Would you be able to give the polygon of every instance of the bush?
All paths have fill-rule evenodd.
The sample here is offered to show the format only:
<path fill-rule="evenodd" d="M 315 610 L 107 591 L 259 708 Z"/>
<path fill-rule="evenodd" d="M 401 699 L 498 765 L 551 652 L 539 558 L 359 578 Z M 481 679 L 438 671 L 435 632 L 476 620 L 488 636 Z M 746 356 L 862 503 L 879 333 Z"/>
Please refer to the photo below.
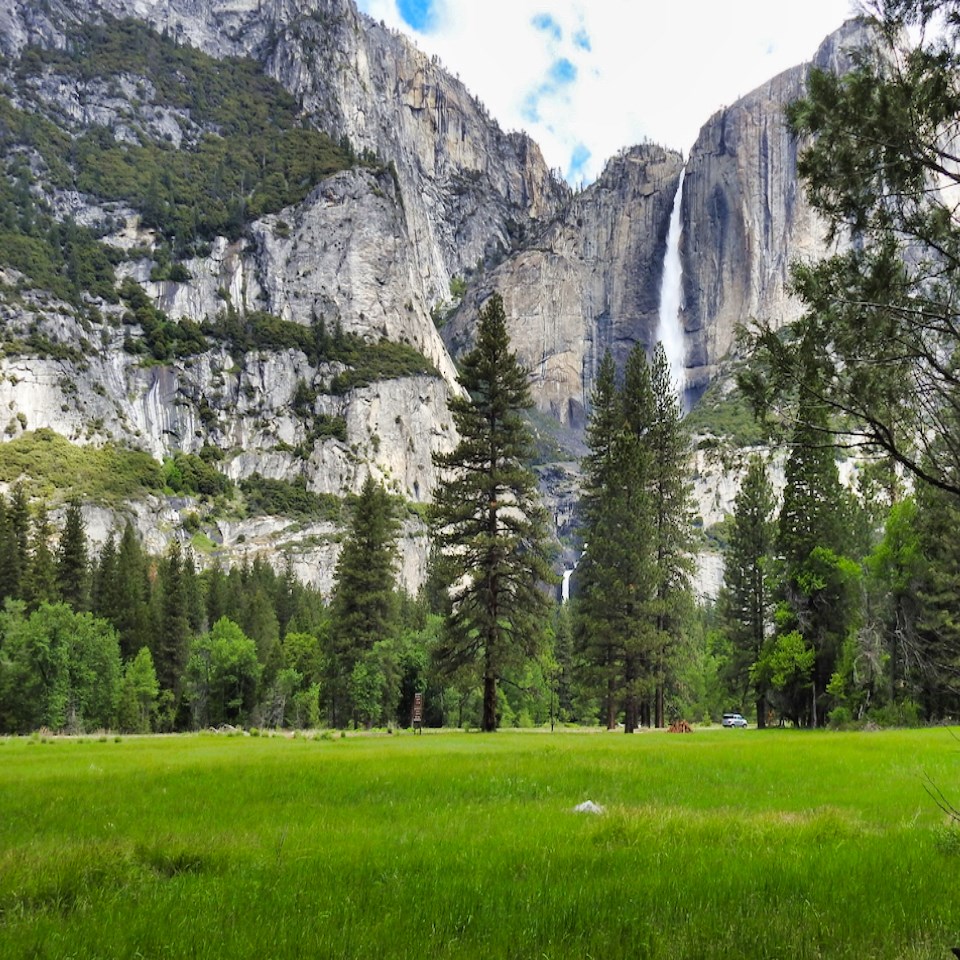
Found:
<path fill-rule="evenodd" d="M 849 708 L 840 706 L 830 711 L 828 718 L 829 726 L 834 729 L 842 729 L 848 727 L 852 722 L 852 714 Z"/>
<path fill-rule="evenodd" d="M 330 494 L 318 494 L 307 490 L 305 479 L 301 477 L 288 481 L 266 478 L 257 473 L 252 476 L 240 482 L 240 488 L 246 499 L 248 512 L 254 515 L 280 515 L 312 520 L 322 520 L 339 521 L 341 513 L 341 500 Z"/>

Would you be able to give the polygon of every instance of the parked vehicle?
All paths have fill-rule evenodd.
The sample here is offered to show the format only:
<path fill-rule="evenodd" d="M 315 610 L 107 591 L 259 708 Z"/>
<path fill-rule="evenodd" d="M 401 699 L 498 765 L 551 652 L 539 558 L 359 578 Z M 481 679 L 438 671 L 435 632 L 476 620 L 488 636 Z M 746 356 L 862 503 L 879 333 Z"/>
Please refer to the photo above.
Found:
<path fill-rule="evenodd" d="M 722 717 L 722 726 L 727 727 L 747 727 L 748 723 L 742 715 L 738 713 L 724 713 Z"/>

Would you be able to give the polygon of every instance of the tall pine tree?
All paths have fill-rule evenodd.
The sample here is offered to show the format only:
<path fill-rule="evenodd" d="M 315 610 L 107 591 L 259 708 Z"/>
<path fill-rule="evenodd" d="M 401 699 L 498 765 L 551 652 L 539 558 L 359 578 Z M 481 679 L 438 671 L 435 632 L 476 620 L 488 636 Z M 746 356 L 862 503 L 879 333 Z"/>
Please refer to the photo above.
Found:
<path fill-rule="evenodd" d="M 332 723 L 338 726 L 358 717 L 356 697 L 350 682 L 359 664 L 368 675 L 366 659 L 378 642 L 388 639 L 398 628 L 399 616 L 396 589 L 397 540 L 399 525 L 391 499 L 383 487 L 368 475 L 354 506 L 347 536 L 337 561 L 336 584 L 331 604 L 331 644 L 327 682 L 327 699 Z"/>
<path fill-rule="evenodd" d="M 502 299 L 494 293 L 480 313 L 475 347 L 462 360 L 459 381 L 468 395 L 451 399 L 450 409 L 461 440 L 452 453 L 434 458 L 448 480 L 437 491 L 432 528 L 447 561 L 443 566 L 455 599 L 442 646 L 442 661 L 451 672 L 468 664 L 478 666 L 483 689 L 482 728 L 490 732 L 498 727 L 498 687 L 502 677 L 534 654 L 542 641 L 550 602 L 540 585 L 554 579 L 547 560 L 547 518 L 538 496 L 536 476 L 527 465 L 532 452 L 531 437 L 521 413 L 532 405 L 526 373 L 511 349 Z"/>
<path fill-rule="evenodd" d="M 60 598 L 78 612 L 89 610 L 89 564 L 85 524 L 79 502 L 71 501 L 67 507 L 64 526 L 57 551 L 56 576 Z"/>
<path fill-rule="evenodd" d="M 750 458 L 747 470 L 735 501 L 731 527 L 724 559 L 724 580 L 718 604 L 722 621 L 732 649 L 729 672 L 732 683 L 744 699 L 752 687 L 755 702 L 758 729 L 766 726 L 767 690 L 761 674 L 751 674 L 751 669 L 761 658 L 772 621 L 773 593 L 771 566 L 775 529 L 774 520 L 775 500 L 764 462 L 758 454 Z"/>
<path fill-rule="evenodd" d="M 655 531 L 655 555 L 653 559 L 655 584 L 651 615 L 654 632 L 653 668 L 655 693 L 654 722 L 657 727 L 665 726 L 665 690 L 671 664 L 671 654 L 691 620 L 693 606 L 690 586 L 693 546 L 692 490 L 689 478 L 689 437 L 683 423 L 679 398 L 673 383 L 670 365 L 662 344 L 657 342 L 651 368 L 652 416 L 647 432 L 646 447 L 650 465 L 648 490 Z"/>

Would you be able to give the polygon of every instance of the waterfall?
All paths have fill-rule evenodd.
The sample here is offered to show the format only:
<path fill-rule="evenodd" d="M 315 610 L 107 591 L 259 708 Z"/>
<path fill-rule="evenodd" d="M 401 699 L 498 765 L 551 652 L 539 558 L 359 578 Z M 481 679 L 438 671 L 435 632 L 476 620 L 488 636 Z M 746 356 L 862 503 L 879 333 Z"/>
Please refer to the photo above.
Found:
<path fill-rule="evenodd" d="M 685 347 L 684 332 L 680 320 L 680 313 L 682 306 L 682 263 L 680 251 L 682 197 L 685 171 L 682 169 L 671 213 L 662 273 L 657 338 L 663 345 L 671 369 L 672 379 L 682 407 L 686 382 L 685 367 Z"/>
<path fill-rule="evenodd" d="M 561 589 L 561 602 L 566 603 L 569 599 L 570 583 L 570 579 L 574 571 L 573 567 L 563 570 Z"/>

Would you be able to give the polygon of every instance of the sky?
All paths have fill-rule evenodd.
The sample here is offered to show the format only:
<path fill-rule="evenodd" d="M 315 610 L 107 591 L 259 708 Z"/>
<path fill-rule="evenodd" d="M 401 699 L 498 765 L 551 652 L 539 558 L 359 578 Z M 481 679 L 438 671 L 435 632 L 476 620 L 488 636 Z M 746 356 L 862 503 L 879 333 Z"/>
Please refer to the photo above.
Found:
<path fill-rule="evenodd" d="M 438 55 L 448 72 L 458 76 L 506 130 L 526 130 L 541 147 L 549 167 L 559 170 L 571 185 L 591 183 L 616 151 L 648 140 L 688 153 L 702 124 L 714 113 L 787 68 L 811 59 L 821 41 L 855 12 L 854 0 L 358 0 L 359 9 L 410 36 L 423 52 Z"/>

